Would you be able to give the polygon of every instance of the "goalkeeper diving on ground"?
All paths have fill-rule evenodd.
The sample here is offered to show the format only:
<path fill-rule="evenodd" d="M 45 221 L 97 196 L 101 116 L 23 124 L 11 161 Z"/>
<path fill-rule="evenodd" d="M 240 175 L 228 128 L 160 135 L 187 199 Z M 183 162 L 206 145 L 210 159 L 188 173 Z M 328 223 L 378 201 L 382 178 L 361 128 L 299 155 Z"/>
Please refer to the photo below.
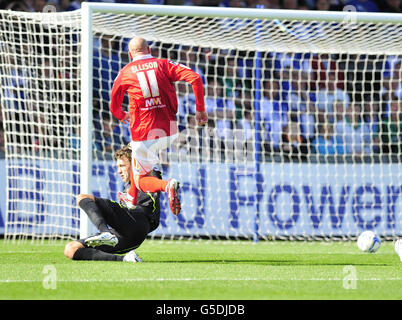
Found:
<path fill-rule="evenodd" d="M 146 238 L 147 235 L 159 226 L 160 216 L 160 193 L 145 193 L 139 190 L 137 204 L 134 208 L 128 209 L 123 199 L 125 193 L 130 189 L 130 170 L 132 153 L 130 147 L 125 146 L 115 153 L 116 163 L 120 177 L 126 184 L 125 190 L 120 195 L 120 203 L 108 199 L 100 198 L 86 194 L 80 194 L 77 198 L 77 205 L 86 212 L 90 220 L 99 231 L 100 233 L 87 238 L 69 242 L 65 247 L 64 253 L 66 257 L 75 260 L 121 261 L 134 262 L 142 262 L 134 250 L 139 247 Z M 161 173 L 153 169 L 150 173 L 156 180 L 161 178 Z"/>
<path fill-rule="evenodd" d="M 133 60 L 120 71 L 114 82 L 111 94 L 110 110 L 113 115 L 122 122 L 130 122 L 132 158 L 131 173 L 130 177 L 131 187 L 127 194 L 126 202 L 128 207 L 135 206 L 138 200 L 138 191 L 149 192 L 168 192 L 170 208 L 175 215 L 179 214 L 181 207 L 179 195 L 179 183 L 176 179 L 162 180 L 150 175 L 151 170 L 159 163 L 159 152 L 168 148 L 177 135 L 178 130 L 176 117 L 178 101 L 173 82 L 182 81 L 190 83 L 194 92 L 196 103 L 196 119 L 199 126 L 207 123 L 208 119 L 205 109 L 203 82 L 200 75 L 184 65 L 164 59 L 155 58 L 150 53 L 150 49 L 146 40 L 140 37 L 135 37 L 129 41 L 129 56 Z M 129 97 L 129 112 L 122 111 L 122 104 L 126 91 Z"/>

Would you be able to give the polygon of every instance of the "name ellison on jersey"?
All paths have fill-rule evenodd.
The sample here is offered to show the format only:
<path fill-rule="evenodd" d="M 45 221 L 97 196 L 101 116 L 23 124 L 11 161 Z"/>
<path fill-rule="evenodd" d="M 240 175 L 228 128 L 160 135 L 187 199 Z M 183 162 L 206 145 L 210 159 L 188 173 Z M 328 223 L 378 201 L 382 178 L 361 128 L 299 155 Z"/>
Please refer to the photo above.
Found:
<path fill-rule="evenodd" d="M 157 67 L 157 62 L 153 61 L 154 62 L 148 62 L 143 64 L 135 65 L 131 67 L 132 72 L 135 73 L 139 71 L 142 71 L 150 69 L 156 69 Z"/>

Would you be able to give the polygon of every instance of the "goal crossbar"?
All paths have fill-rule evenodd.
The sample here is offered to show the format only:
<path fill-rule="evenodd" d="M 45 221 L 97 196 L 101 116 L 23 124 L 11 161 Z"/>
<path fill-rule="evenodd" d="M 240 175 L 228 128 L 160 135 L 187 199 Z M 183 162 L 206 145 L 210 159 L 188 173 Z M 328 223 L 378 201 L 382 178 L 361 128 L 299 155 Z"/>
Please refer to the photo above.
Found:
<path fill-rule="evenodd" d="M 163 5 L 125 4 L 97 3 L 83 2 L 81 7 L 100 13 L 113 13 L 117 14 L 122 13 L 131 14 L 131 13 L 148 15 L 173 16 L 189 16 L 223 18 L 269 19 L 307 21 L 322 21 L 345 22 L 353 21 L 357 23 L 363 22 L 368 23 L 402 23 L 402 18 L 401 14 L 391 13 L 381 13 L 346 11 L 328 11 L 269 9 L 243 8 L 203 7 L 185 6 Z"/>

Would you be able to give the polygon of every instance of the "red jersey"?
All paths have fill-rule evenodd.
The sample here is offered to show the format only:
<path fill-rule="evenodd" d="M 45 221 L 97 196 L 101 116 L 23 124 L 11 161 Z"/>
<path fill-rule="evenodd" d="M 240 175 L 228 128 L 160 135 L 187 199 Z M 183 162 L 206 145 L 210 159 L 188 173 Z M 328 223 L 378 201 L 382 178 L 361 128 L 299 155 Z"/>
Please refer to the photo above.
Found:
<path fill-rule="evenodd" d="M 122 108 L 122 104 L 126 91 L 129 96 L 130 128 L 133 141 L 143 141 L 172 135 L 177 133 L 177 121 L 176 117 L 177 109 L 177 97 L 174 85 L 173 83 L 177 81 L 185 81 L 191 84 L 196 98 L 196 111 L 205 111 L 204 98 L 204 90 L 202 80 L 200 76 L 189 68 L 183 65 L 164 59 L 159 59 L 155 58 L 150 55 L 145 55 L 136 58 L 122 69 L 114 82 L 111 94 L 110 110 L 115 117 L 120 120 L 124 120 L 125 114 Z"/>

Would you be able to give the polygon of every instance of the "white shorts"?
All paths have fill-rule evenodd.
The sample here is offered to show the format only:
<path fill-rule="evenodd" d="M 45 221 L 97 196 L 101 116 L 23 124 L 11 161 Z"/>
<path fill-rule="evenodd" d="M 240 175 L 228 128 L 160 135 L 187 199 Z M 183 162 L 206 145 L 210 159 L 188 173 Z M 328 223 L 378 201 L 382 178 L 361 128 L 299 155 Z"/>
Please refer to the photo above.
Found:
<path fill-rule="evenodd" d="M 130 144 L 132 151 L 132 169 L 134 175 L 145 175 L 150 172 L 153 168 L 158 166 L 160 162 L 159 157 L 159 152 L 166 149 L 170 147 L 173 141 L 177 138 L 177 134 L 169 136 L 151 140 L 139 141 L 131 141 Z"/>

